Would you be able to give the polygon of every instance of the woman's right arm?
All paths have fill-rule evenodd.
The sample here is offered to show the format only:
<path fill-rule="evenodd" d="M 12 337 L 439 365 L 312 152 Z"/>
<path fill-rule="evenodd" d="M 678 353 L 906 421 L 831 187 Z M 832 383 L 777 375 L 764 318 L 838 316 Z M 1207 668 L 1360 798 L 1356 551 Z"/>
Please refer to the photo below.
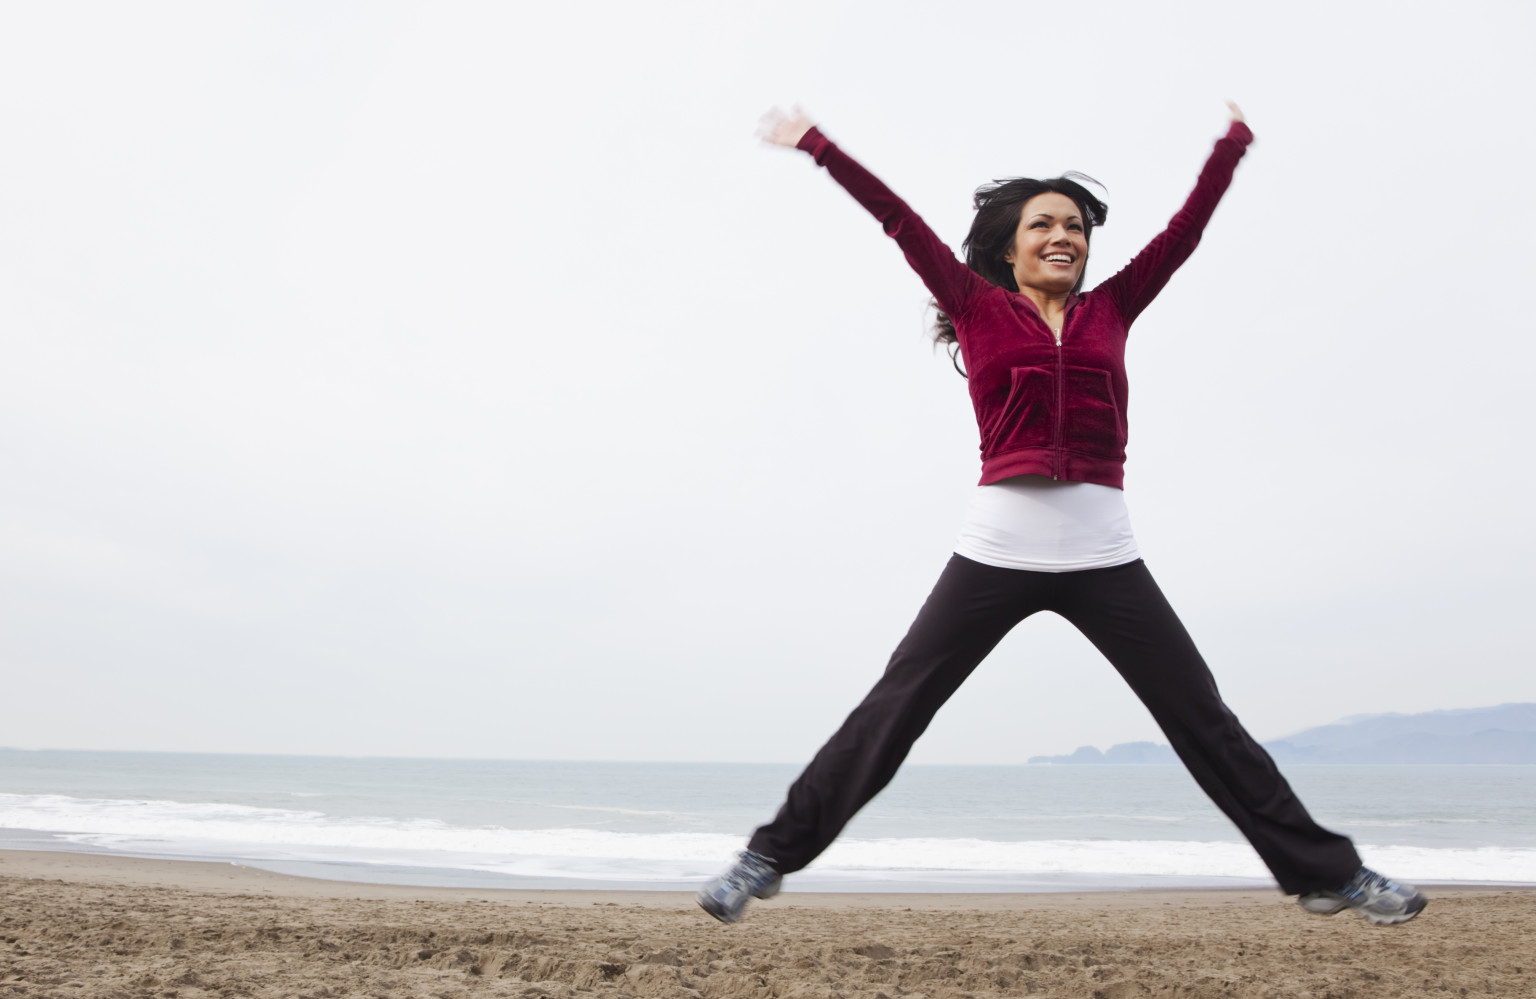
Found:
<path fill-rule="evenodd" d="M 991 286 L 957 259 L 952 251 L 903 200 L 822 134 L 798 111 L 791 116 L 775 109 L 764 116 L 759 134 L 769 143 L 804 150 L 881 223 L 886 233 L 897 242 L 907 259 L 932 294 L 940 308 L 953 319 L 965 312 L 975 297 Z"/>

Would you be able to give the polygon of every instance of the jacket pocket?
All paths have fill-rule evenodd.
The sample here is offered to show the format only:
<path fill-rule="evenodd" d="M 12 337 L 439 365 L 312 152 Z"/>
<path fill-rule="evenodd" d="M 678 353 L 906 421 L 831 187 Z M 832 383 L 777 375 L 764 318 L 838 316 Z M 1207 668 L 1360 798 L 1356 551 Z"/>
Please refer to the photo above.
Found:
<path fill-rule="evenodd" d="M 983 457 L 987 457 L 1024 448 L 1050 446 L 1053 437 L 1056 402 L 1056 389 L 1053 369 L 1044 366 L 1012 367 L 1010 389 L 1004 405 L 987 434 Z"/>
<path fill-rule="evenodd" d="M 1076 451 L 1109 458 L 1123 458 L 1126 439 L 1126 421 L 1116 398 L 1110 373 L 1101 369 L 1068 367 L 1065 372 L 1067 406 L 1063 431 L 1064 444 Z"/>

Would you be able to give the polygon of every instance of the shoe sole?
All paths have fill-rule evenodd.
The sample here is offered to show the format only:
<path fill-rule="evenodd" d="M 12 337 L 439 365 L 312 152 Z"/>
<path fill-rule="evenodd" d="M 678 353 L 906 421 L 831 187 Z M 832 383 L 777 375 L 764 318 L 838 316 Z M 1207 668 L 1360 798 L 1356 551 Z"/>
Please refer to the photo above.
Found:
<path fill-rule="evenodd" d="M 1363 907 L 1357 909 L 1361 916 L 1375 925 L 1395 925 L 1414 919 L 1427 905 L 1427 899 L 1420 896 L 1408 904 L 1404 911 L 1395 913 L 1378 913 Z M 1347 902 L 1335 899 L 1318 899 L 1307 901 L 1298 901 L 1299 906 L 1309 913 L 1325 916 L 1334 915 L 1351 907 Z"/>
<path fill-rule="evenodd" d="M 696 899 L 700 907 L 714 918 L 723 923 L 730 924 L 741 921 L 743 912 L 739 911 L 733 914 L 718 903 L 713 898 L 706 895 L 700 894 Z"/>
<path fill-rule="evenodd" d="M 1336 899 L 1318 899 L 1314 900 L 1298 900 L 1298 905 L 1306 911 L 1314 914 L 1326 916 L 1336 914 L 1348 907 L 1346 902 Z"/>

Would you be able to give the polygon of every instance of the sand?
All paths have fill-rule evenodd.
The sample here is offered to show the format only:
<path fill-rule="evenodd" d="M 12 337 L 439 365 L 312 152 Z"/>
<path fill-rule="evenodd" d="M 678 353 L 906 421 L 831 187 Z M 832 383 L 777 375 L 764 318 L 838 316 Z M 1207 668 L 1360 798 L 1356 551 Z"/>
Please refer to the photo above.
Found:
<path fill-rule="evenodd" d="M 1536 996 L 1536 890 L 1525 888 L 1439 888 L 1423 916 L 1401 927 L 1374 927 L 1349 913 L 1326 918 L 1306 914 L 1277 893 L 1218 891 L 1002 895 L 786 895 L 753 906 L 745 922 L 727 927 L 706 917 L 686 894 L 659 892 L 531 892 L 373 886 L 290 877 L 232 865 L 131 859 L 47 852 L 0 851 L 0 997 L 576 997 L 789 997 L 894 999 L 1031 996 L 1125 999 L 1129 997 L 1357 997 Z"/>

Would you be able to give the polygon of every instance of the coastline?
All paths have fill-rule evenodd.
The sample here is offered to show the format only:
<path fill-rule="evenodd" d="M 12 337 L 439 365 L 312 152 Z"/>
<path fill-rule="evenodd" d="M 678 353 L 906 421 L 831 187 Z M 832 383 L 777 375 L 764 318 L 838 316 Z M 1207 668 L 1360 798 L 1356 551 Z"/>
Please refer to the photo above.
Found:
<path fill-rule="evenodd" d="M 347 880 L 333 880 L 281 873 L 234 862 L 130 857 L 97 853 L 0 849 L 0 877 L 127 888 L 148 888 L 231 895 L 261 894 L 294 899 L 525 903 L 570 906 L 611 904 L 696 911 L 693 891 L 608 889 L 495 888 L 404 885 Z M 841 892 L 788 890 L 776 901 L 758 904 L 754 912 L 767 906 L 815 909 L 870 909 L 1002 911 L 1084 905 L 1114 908 L 1159 905 L 1171 900 L 1206 898 L 1251 902 L 1281 898 L 1274 888 L 1193 887 L 1174 889 L 1133 889 L 1049 892 Z M 1521 886 L 1455 886 L 1456 891 L 1476 892 L 1526 889 Z"/>
<path fill-rule="evenodd" d="M 688 892 L 430 888 L 323 881 L 226 863 L 143 859 L 51 851 L 0 851 L 0 995 L 100 996 L 329 995 L 665 996 L 864 997 L 923 996 L 932 999 L 1029 994 L 1116 999 L 1168 991 L 1187 996 L 1322 994 L 1388 996 L 1527 993 L 1536 977 L 1536 886 L 1435 886 L 1426 913 L 1404 927 L 1374 927 L 1349 914 L 1326 918 L 1307 915 L 1274 890 L 1211 889 L 1005 894 L 791 893 L 754 905 L 744 923 L 724 927 L 700 913 Z"/>
<path fill-rule="evenodd" d="M 721 868 L 794 775 L 794 769 L 764 764 L 616 764 L 509 761 L 395 760 L 0 750 L 6 790 L 0 796 L 0 847 L 157 858 L 233 861 L 302 877 L 378 883 L 514 889 L 690 891 Z M 791 879 L 793 892 L 1059 892 L 1223 887 L 1265 889 L 1273 884 L 1257 855 L 1179 767 L 913 766 L 905 769 L 815 865 Z M 1446 883 L 1536 882 L 1536 767 L 1316 767 L 1292 775 L 1313 812 L 1351 834 L 1371 866 L 1414 881 Z"/>

